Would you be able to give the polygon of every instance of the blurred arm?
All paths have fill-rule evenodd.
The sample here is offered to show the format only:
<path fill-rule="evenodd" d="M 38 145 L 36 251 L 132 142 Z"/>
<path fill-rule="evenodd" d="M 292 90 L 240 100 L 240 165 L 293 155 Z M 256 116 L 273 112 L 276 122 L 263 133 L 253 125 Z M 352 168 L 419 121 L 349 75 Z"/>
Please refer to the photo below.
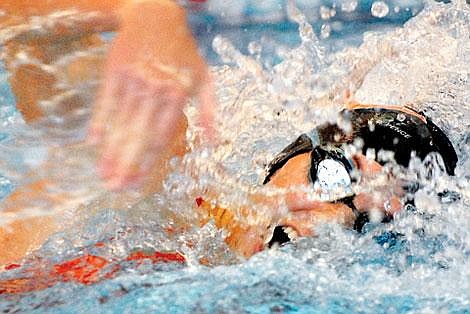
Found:
<path fill-rule="evenodd" d="M 109 14 L 114 14 L 119 15 L 122 8 L 127 7 L 131 7 L 136 5 L 140 5 L 144 3 L 151 3 L 157 6 L 174 7 L 178 7 L 177 2 L 172 0 L 4 0 L 0 7 L 4 14 L 24 17 L 46 15 L 56 11 L 72 9 L 82 12 L 99 12 Z"/>
<path fill-rule="evenodd" d="M 63 15 L 58 16 L 58 23 L 50 23 L 54 25 L 43 25 L 41 32 L 28 31 L 20 32 L 13 39 L 20 42 L 40 42 L 45 40 L 52 41 L 60 40 L 68 36 L 82 36 L 90 33 L 94 33 L 106 31 L 114 31 L 120 28 L 123 19 L 135 8 L 145 5 L 147 16 L 150 15 L 162 17 L 169 14 L 171 16 L 173 12 L 182 10 L 176 1 L 168 0 L 109 0 L 105 1 L 99 0 L 41 0 L 37 1 L 33 0 L 5 0 L 0 6 L 0 27 L 5 28 L 9 26 L 15 26 L 23 24 L 31 17 L 36 16 L 44 16 L 61 11 L 71 13 L 67 16 Z M 146 22 L 145 18 L 142 16 L 143 22 Z M 83 15 L 77 17 L 78 13 Z M 49 17 L 48 21 L 52 21 Z M 59 24 L 57 28 L 55 24 Z"/>

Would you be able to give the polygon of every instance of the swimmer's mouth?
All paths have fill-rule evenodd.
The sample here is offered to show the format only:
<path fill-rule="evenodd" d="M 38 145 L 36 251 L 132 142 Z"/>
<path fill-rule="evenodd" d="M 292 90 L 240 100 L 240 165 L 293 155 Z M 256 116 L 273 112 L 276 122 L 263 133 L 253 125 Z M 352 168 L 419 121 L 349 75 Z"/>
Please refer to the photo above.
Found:
<path fill-rule="evenodd" d="M 294 241 L 299 237 L 298 233 L 293 227 L 289 226 L 276 226 L 273 231 L 272 237 L 270 239 L 267 243 L 267 247 L 272 248 L 270 247 L 277 246 L 281 246 L 287 243 Z"/>

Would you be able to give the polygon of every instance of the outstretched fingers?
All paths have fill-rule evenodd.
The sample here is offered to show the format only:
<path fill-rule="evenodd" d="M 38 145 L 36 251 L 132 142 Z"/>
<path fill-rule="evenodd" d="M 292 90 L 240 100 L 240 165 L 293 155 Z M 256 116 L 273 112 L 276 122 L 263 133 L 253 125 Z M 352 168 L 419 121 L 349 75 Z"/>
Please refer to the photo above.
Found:
<path fill-rule="evenodd" d="M 214 125 L 214 115 L 216 100 L 215 92 L 212 80 L 213 79 L 207 78 L 202 85 L 198 93 L 197 97 L 199 108 L 199 122 L 200 126 L 204 129 L 204 133 L 209 142 L 213 142 L 215 139 L 216 133 Z"/>
<path fill-rule="evenodd" d="M 112 114 L 113 111 L 117 108 L 116 103 L 120 98 L 121 90 L 121 81 L 120 77 L 110 75 L 105 81 L 97 100 L 95 103 L 88 131 L 88 142 L 92 144 L 99 144 L 102 140 L 105 134 L 108 120 Z"/>
<path fill-rule="evenodd" d="M 184 92 L 171 88 L 165 84 L 160 84 L 153 86 L 138 84 L 135 90 L 131 84 L 128 88 L 126 93 L 119 101 L 119 110 L 110 118 L 109 127 L 105 132 L 102 143 L 101 159 L 98 164 L 99 173 L 109 189 L 119 189 L 126 186 L 140 184 L 143 179 L 150 171 L 152 167 L 161 167 L 165 165 L 156 165 L 157 161 L 167 162 L 161 159 L 162 154 L 168 154 L 171 142 L 178 134 L 178 127 L 185 118 L 182 109 L 187 98 Z"/>
<path fill-rule="evenodd" d="M 100 158 L 98 162 L 98 172 L 108 188 L 117 189 L 142 183 L 143 179 L 153 173 L 152 167 L 157 168 L 164 168 L 167 159 L 171 158 L 172 144 L 182 131 L 180 126 L 186 124 L 183 109 L 189 96 L 187 91 L 173 81 L 149 79 L 136 69 L 124 71 L 113 71 L 108 74 L 101 93 L 95 106 L 89 132 L 89 142 L 97 145 L 100 152 Z M 215 134 L 213 125 L 215 98 L 212 82 L 204 80 L 195 96 L 199 102 L 200 116 L 200 124 L 205 130 L 204 135 L 211 143 Z"/>

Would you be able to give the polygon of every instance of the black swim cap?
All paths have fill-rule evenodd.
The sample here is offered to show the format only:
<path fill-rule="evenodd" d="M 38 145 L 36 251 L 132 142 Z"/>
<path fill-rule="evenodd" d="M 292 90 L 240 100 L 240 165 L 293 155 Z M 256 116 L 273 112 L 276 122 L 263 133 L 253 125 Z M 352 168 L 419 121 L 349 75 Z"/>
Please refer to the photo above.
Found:
<path fill-rule="evenodd" d="M 383 150 L 394 152 L 394 157 L 397 163 L 407 167 L 413 152 L 422 160 L 431 152 L 439 153 L 442 157 L 446 170 L 449 175 L 454 175 L 455 168 L 458 160 L 457 155 L 450 141 L 441 129 L 436 126 L 433 122 L 422 113 L 417 113 L 420 117 L 397 110 L 381 109 L 358 109 L 350 111 L 344 111 L 343 114 L 349 116 L 351 122 L 353 127 L 353 138 L 361 137 L 364 143 L 363 150 L 364 155 L 368 149 L 373 148 L 376 152 Z"/>
<path fill-rule="evenodd" d="M 454 148 L 444 132 L 422 113 L 418 113 L 422 118 L 402 111 L 378 108 L 362 108 L 351 110 L 345 110 L 341 112 L 344 118 L 350 120 L 352 125 L 352 132 L 349 134 L 335 124 L 326 124 L 312 131 L 310 135 L 303 134 L 278 154 L 268 165 L 266 169 L 266 174 L 263 184 L 268 183 L 276 171 L 284 166 L 288 160 L 302 153 L 312 152 L 318 147 L 333 145 L 339 147 L 343 144 L 351 144 L 357 138 L 362 138 L 364 144 L 362 149 L 364 154 L 371 148 L 377 152 L 381 150 L 386 150 L 394 152 L 394 157 L 397 162 L 407 168 L 413 151 L 418 158 L 424 159 L 430 152 L 438 152 L 442 157 L 448 175 L 454 175 L 458 158 Z M 313 144 L 311 134 L 315 134 L 315 140 Z"/>
<path fill-rule="evenodd" d="M 351 144 L 357 138 L 362 138 L 364 144 L 362 149 L 364 154 L 372 147 L 377 152 L 381 150 L 388 150 L 394 152 L 394 157 L 397 163 L 407 167 L 413 152 L 423 160 L 430 152 L 438 152 L 442 157 L 448 175 L 454 175 L 458 157 L 450 141 L 441 129 L 422 113 L 411 114 L 397 110 L 374 108 L 362 108 L 353 110 L 343 110 L 341 114 L 345 118 L 350 120 L 352 125 L 352 132 L 348 134 L 336 124 L 327 124 L 320 127 L 307 134 L 303 134 L 278 154 L 267 166 L 265 178 L 263 184 L 268 183 L 273 175 L 286 164 L 288 160 L 303 153 L 312 152 L 310 169 L 307 175 L 313 185 L 318 179 L 318 171 L 320 163 L 326 159 L 331 159 L 341 164 L 348 173 L 352 181 L 352 175 L 353 166 L 341 149 L 341 144 Z M 360 213 L 353 204 L 354 195 L 347 195 L 332 201 L 344 203 L 349 206 L 357 217 L 353 228 L 360 232 L 368 219 L 367 213 Z M 390 217 L 385 216 L 383 221 L 388 221 Z M 338 149 L 330 149 L 334 146 Z"/>

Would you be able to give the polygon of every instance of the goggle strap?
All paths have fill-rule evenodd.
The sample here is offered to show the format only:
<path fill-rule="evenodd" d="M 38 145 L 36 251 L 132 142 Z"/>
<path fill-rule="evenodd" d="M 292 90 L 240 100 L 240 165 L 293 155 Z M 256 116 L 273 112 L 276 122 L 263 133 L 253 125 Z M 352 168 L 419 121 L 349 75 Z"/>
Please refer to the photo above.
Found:
<path fill-rule="evenodd" d="M 351 195 L 335 201 L 334 203 L 342 203 L 351 208 L 352 211 L 355 216 L 356 217 L 354 222 L 353 229 L 358 232 L 361 233 L 364 225 L 368 222 L 369 222 L 369 216 L 367 212 L 359 212 L 355 205 L 353 201 L 355 197 L 355 195 Z"/>
<path fill-rule="evenodd" d="M 320 135 L 317 129 L 315 128 L 310 131 L 310 132 L 304 134 L 307 135 L 310 139 L 312 147 L 315 147 L 320 146 L 321 142 Z"/>
<path fill-rule="evenodd" d="M 292 143 L 284 149 L 270 162 L 266 168 L 266 175 L 263 184 L 268 183 L 273 175 L 281 168 L 286 164 L 288 160 L 298 155 L 312 151 L 312 142 L 310 136 L 306 134 L 302 134 Z"/>

